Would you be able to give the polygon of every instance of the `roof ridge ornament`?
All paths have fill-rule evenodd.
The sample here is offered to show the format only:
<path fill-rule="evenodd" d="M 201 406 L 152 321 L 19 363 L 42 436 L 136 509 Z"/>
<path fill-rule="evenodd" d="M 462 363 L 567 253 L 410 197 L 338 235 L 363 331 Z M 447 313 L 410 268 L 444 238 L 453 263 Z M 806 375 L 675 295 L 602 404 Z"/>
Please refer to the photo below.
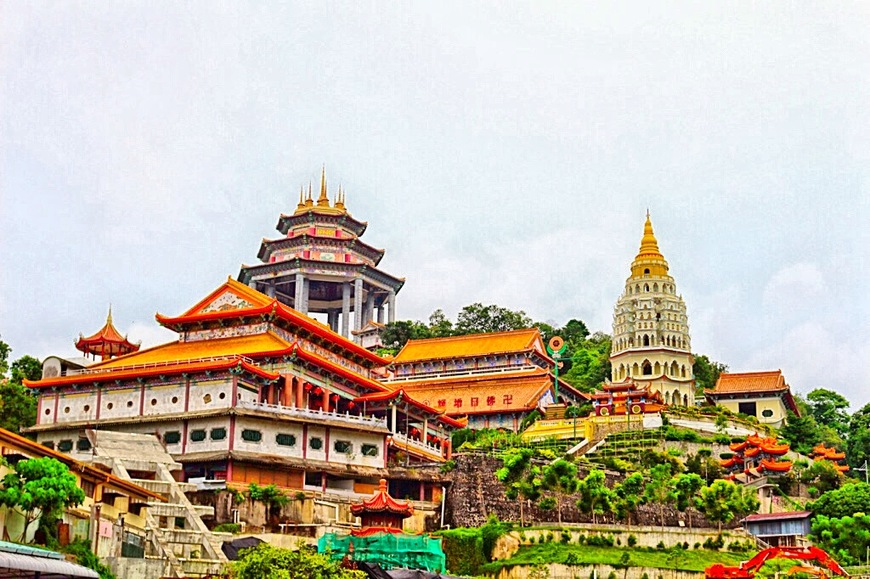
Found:
<path fill-rule="evenodd" d="M 325 174 L 325 163 L 322 169 L 320 196 L 317 201 L 317 207 L 329 207 L 329 199 L 327 193 L 327 186 Z"/>

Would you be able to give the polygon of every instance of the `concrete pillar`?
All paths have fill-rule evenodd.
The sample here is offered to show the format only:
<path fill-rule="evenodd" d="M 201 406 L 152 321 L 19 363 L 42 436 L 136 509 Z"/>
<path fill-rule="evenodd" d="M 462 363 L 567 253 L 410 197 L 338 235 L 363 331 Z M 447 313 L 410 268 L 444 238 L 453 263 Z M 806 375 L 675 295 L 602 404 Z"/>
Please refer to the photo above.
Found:
<path fill-rule="evenodd" d="M 337 331 L 338 322 L 337 324 L 338 311 L 333 309 L 329 309 L 327 313 L 327 319 L 328 325 L 332 331 L 338 332 Z"/>
<path fill-rule="evenodd" d="M 377 307 L 377 321 L 380 325 L 384 323 L 384 308 L 382 303 L 381 305 Z"/>
<path fill-rule="evenodd" d="M 397 405 L 393 404 L 391 408 L 391 431 L 396 434 L 397 431 Z"/>
<path fill-rule="evenodd" d="M 395 302 L 396 294 L 394 290 L 390 290 L 387 301 L 389 310 L 388 313 L 388 323 L 394 323 L 396 318 L 395 311 Z"/>
<path fill-rule="evenodd" d="M 424 444 L 428 444 L 428 418 L 424 418 L 423 424 L 422 437 L 422 441 Z"/>
<path fill-rule="evenodd" d="M 302 273 L 297 273 L 295 277 L 295 287 L 293 308 L 301 312 L 302 310 L 304 298 L 304 278 Z"/>
<path fill-rule="evenodd" d="M 322 398 L 322 407 L 324 412 L 330 412 L 330 391 L 324 388 Z"/>
<path fill-rule="evenodd" d="M 303 314 L 308 315 L 309 309 L 309 301 L 310 283 L 310 279 L 306 278 L 303 280 L 302 305 L 303 309 L 301 310 Z"/>
<path fill-rule="evenodd" d="M 341 334 L 345 337 L 349 337 L 350 301 L 350 296 L 351 288 L 350 283 L 346 282 L 342 284 L 342 312 L 341 316 L 342 330 Z"/>
<path fill-rule="evenodd" d="M 357 330 L 361 329 L 362 325 L 362 318 L 364 317 L 363 306 L 363 281 L 361 278 L 357 278 L 354 282 L 354 329 Z"/>
<path fill-rule="evenodd" d="M 266 292 L 265 292 L 268 297 L 273 298 L 275 297 L 275 291 L 276 293 L 274 281 L 272 281 L 267 284 L 265 288 Z"/>
<path fill-rule="evenodd" d="M 293 383 L 294 381 L 292 377 L 285 375 L 283 390 L 282 389 L 281 404 L 283 406 L 288 407 L 292 405 L 294 396 L 293 389 Z"/>
<path fill-rule="evenodd" d="M 374 301 L 375 295 L 373 291 L 369 291 L 365 304 L 365 312 L 364 316 L 362 320 L 363 327 L 366 323 L 374 318 Z"/>

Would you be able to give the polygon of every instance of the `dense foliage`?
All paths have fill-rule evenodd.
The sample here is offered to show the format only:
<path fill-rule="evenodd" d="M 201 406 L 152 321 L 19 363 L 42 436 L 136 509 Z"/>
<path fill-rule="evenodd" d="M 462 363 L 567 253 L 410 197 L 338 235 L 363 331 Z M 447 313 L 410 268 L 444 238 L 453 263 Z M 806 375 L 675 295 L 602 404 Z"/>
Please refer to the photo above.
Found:
<path fill-rule="evenodd" d="M 285 549 L 273 546 L 267 543 L 261 543 L 255 547 L 243 550 L 240 559 L 230 564 L 230 576 L 234 579 L 261 579 L 267 577 L 271 579 L 362 579 L 367 575 L 360 571 L 353 571 L 341 568 L 339 563 L 331 561 L 326 555 L 311 552 L 303 544 L 296 550 Z"/>
<path fill-rule="evenodd" d="M 857 513 L 870 513 L 870 484 L 862 483 L 848 484 L 838 489 L 832 490 L 821 495 L 815 502 L 811 503 L 810 508 L 815 514 L 835 518 L 853 515 Z"/>
<path fill-rule="evenodd" d="M 864 561 L 870 547 L 870 515 L 860 512 L 850 516 L 835 518 L 819 515 L 812 520 L 812 539 L 842 564 L 849 565 L 858 565 Z"/>
<path fill-rule="evenodd" d="M 27 527 L 43 515 L 51 519 L 57 519 L 65 507 L 78 505 L 84 502 L 85 496 L 75 476 L 69 472 L 67 466 L 54 458 L 44 457 L 22 460 L 16 463 L 11 471 L 5 475 L 0 483 L 0 504 L 20 512 L 25 518 L 24 535 L 17 540 L 25 540 Z"/>
<path fill-rule="evenodd" d="M 23 428 L 34 425 L 36 421 L 37 402 L 36 397 L 23 383 L 23 379 L 35 380 L 41 378 L 42 368 L 41 363 L 34 357 L 26 355 L 9 364 L 11 347 L 0 339 L 0 427 L 18 433 Z"/>

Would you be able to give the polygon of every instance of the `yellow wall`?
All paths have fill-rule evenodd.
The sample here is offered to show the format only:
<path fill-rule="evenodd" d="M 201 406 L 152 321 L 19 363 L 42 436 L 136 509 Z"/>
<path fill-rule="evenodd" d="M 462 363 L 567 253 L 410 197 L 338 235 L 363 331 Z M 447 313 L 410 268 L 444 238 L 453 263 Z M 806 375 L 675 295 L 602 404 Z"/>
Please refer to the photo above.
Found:
<path fill-rule="evenodd" d="M 756 402 L 756 416 L 761 424 L 769 424 L 779 428 L 787 416 L 787 409 L 780 397 L 769 397 L 767 398 L 754 398 L 721 400 L 717 401 L 717 405 L 725 408 L 732 412 L 739 413 L 739 404 L 743 402 Z M 773 414 L 769 418 L 763 415 L 763 410 L 771 410 Z"/>

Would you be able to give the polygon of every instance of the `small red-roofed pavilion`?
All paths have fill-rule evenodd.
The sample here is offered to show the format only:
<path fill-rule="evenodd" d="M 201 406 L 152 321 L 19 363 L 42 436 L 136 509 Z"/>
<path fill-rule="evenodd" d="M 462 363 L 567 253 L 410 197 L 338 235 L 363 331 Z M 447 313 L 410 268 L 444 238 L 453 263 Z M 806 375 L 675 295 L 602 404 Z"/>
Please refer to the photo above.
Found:
<path fill-rule="evenodd" d="M 403 533 L 403 519 L 413 516 L 413 506 L 407 501 L 400 501 L 392 498 L 387 491 L 387 480 L 381 479 L 377 490 L 372 497 L 359 504 L 353 504 L 350 508 L 353 515 L 361 518 L 361 529 L 352 531 L 353 536 L 366 536 L 378 533 Z"/>
<path fill-rule="evenodd" d="M 80 334 L 79 339 L 75 342 L 75 347 L 86 355 L 100 356 L 100 360 L 107 360 L 114 357 L 138 351 L 141 344 L 135 344 L 129 341 L 126 337 L 121 335 L 113 325 L 111 308 L 110 307 L 105 325 L 93 335 L 86 337 Z"/>

